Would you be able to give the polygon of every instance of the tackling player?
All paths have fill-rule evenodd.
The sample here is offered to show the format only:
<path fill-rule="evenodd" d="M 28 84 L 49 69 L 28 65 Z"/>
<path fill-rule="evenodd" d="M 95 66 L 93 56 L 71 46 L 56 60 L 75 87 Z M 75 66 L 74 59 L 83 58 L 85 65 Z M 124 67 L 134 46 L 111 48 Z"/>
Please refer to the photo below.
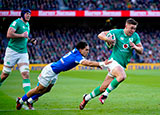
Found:
<path fill-rule="evenodd" d="M 42 95 L 50 91 L 53 86 L 55 83 L 57 79 L 59 73 L 63 71 L 66 71 L 71 69 L 79 64 L 81 64 L 85 66 L 98 67 L 105 67 L 111 62 L 107 60 L 104 62 L 99 62 L 86 60 L 84 57 L 86 57 L 88 55 L 89 51 L 89 47 L 87 43 L 82 41 L 76 45 L 76 48 L 75 48 L 60 59 L 59 61 L 51 63 L 44 67 L 41 73 L 38 78 L 39 81 L 37 85 L 38 86 L 33 89 L 32 89 L 26 94 L 21 98 L 19 96 L 17 99 L 17 107 L 16 105 L 17 110 L 20 110 L 24 102 L 28 100 L 29 103 L 32 104 L 34 100 L 41 96 Z"/>
<path fill-rule="evenodd" d="M 103 40 L 109 44 L 112 44 L 113 46 L 113 50 L 111 55 L 108 60 L 112 60 L 112 64 L 111 62 L 108 66 L 108 74 L 105 79 L 101 86 L 99 86 L 93 90 L 90 94 L 86 94 L 83 96 L 83 100 L 79 106 L 81 110 L 83 110 L 88 101 L 102 93 L 104 93 L 100 96 L 99 101 L 103 104 L 105 100 L 105 98 L 106 100 L 110 92 L 116 88 L 126 77 L 125 69 L 130 60 L 132 55 L 132 51 L 135 50 L 137 53 L 142 54 L 143 52 L 143 47 L 140 41 L 140 39 L 139 35 L 135 32 L 138 24 L 134 19 L 130 18 L 126 20 L 125 28 L 123 29 L 116 29 L 108 31 L 101 32 L 98 36 L 99 39 Z M 113 39 L 114 38 L 116 39 Z"/>
<path fill-rule="evenodd" d="M 27 42 L 30 41 L 34 44 L 37 42 L 33 39 L 30 39 L 28 36 L 30 32 L 30 28 L 29 21 L 31 16 L 31 12 L 29 9 L 25 9 L 21 11 L 21 18 L 19 18 L 13 21 L 9 27 L 9 28 L 7 32 L 7 38 L 11 38 L 10 39 L 8 43 L 8 46 L 7 46 L 4 59 L 4 63 L 3 70 L 1 74 L 0 81 L 0 87 L 4 81 L 9 75 L 13 66 L 14 66 L 16 63 L 20 71 L 21 75 L 23 79 L 23 87 L 26 94 L 31 88 L 31 86 L 29 78 L 29 61 L 27 49 Z"/>

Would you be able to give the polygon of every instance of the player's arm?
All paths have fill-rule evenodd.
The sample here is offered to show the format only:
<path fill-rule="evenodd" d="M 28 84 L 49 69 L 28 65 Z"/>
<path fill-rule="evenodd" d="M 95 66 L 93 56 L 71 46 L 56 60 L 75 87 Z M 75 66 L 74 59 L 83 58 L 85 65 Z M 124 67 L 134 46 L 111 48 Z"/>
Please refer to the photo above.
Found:
<path fill-rule="evenodd" d="M 103 62 L 99 62 L 87 60 L 84 60 L 80 63 L 85 66 L 96 67 L 101 67 L 99 68 L 103 67 L 107 67 L 108 64 L 112 62 L 111 61 L 106 60 Z"/>
<path fill-rule="evenodd" d="M 110 32 L 108 31 L 102 31 L 99 35 L 98 33 L 98 38 L 107 42 L 108 38 L 106 35 Z"/>
<path fill-rule="evenodd" d="M 14 33 L 17 31 L 12 27 L 9 27 L 8 31 L 7 32 L 7 38 L 21 38 L 22 37 L 27 38 L 28 36 L 28 32 L 25 32 L 21 34 Z"/>
<path fill-rule="evenodd" d="M 98 38 L 105 41 L 106 42 L 110 43 L 114 43 L 116 41 L 113 39 L 112 38 L 113 35 L 109 34 L 111 35 L 106 35 L 110 32 L 108 31 L 102 31 L 99 35 L 98 33 Z"/>
<path fill-rule="evenodd" d="M 132 42 L 130 42 L 131 48 L 134 49 L 135 49 L 135 51 L 139 54 L 143 54 L 143 47 L 141 43 L 140 43 L 136 45 Z"/>

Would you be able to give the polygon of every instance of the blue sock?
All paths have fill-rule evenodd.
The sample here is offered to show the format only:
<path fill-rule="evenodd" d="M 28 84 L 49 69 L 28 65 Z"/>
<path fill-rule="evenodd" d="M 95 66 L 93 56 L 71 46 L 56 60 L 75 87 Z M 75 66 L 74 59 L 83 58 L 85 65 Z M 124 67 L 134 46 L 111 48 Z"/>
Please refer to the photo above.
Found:
<path fill-rule="evenodd" d="M 26 94 L 22 97 L 22 99 L 24 102 L 28 100 L 28 98 Z"/>
<path fill-rule="evenodd" d="M 38 94 L 34 95 L 30 98 L 32 98 L 32 100 L 34 100 L 41 96 L 43 94 Z"/>

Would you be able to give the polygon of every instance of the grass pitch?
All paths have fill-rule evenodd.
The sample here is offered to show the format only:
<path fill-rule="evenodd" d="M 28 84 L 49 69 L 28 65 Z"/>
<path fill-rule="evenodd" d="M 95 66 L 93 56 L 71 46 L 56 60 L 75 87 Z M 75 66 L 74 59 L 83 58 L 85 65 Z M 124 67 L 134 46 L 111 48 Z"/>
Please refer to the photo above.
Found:
<path fill-rule="evenodd" d="M 110 94 L 108 99 L 105 102 L 105 104 L 101 105 L 97 97 L 89 102 L 84 110 L 79 110 L 79 104 L 81 103 L 83 94 L 86 93 L 90 93 L 91 91 L 102 83 L 107 73 L 106 71 L 102 70 L 84 70 L 82 71 L 70 71 L 61 73 L 59 76 L 56 84 L 49 93 L 42 96 L 34 105 L 35 109 L 34 111 L 21 109 L 20 111 L 17 111 L 15 107 L 16 105 L 16 98 L 19 96 L 23 96 L 24 92 L 22 88 L 22 79 L 20 75 L 19 71 L 13 71 L 8 78 L 0 88 L 0 115 L 32 115 L 30 114 L 39 115 L 48 115 L 52 114 L 57 115 L 116 115 L 160 115 L 160 70 L 142 70 L 126 71 L 127 75 L 127 79 L 123 82 Z M 33 89 L 37 83 L 37 77 L 41 71 L 31 71 L 30 76 Z"/>

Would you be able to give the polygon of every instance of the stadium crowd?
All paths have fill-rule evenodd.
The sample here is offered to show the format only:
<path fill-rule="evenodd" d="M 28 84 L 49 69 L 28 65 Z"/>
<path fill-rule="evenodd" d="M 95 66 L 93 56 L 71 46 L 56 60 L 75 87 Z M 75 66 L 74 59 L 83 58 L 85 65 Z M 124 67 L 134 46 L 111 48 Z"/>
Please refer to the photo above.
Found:
<path fill-rule="evenodd" d="M 62 27 L 64 28 L 48 29 L 50 28 L 42 29 L 36 29 L 31 32 L 30 35 L 31 38 L 36 38 L 38 42 L 36 46 L 34 46 L 30 43 L 28 43 L 28 50 L 30 57 L 30 63 L 49 63 L 55 61 L 57 61 L 62 56 L 73 48 L 78 41 L 82 40 L 86 40 L 89 44 L 90 48 L 90 52 L 88 58 L 91 60 L 95 60 L 100 61 L 104 60 L 109 57 L 110 53 L 111 55 L 111 50 L 110 50 L 105 46 L 103 41 L 97 38 L 97 34 L 99 33 L 99 29 L 95 29 L 91 28 L 88 29 L 76 27 L 74 28 L 66 27 Z M 148 30 L 143 29 L 143 31 L 138 31 L 139 34 L 141 38 L 142 43 L 144 47 L 144 54 L 140 56 L 138 55 L 134 52 L 132 53 L 134 54 L 131 60 L 132 63 L 136 62 L 141 63 L 160 63 L 160 35 L 160 30 Z M 5 47 L 7 46 L 7 37 L 6 39 L 4 34 L 0 34 L 0 62 L 2 65 L 5 51 Z"/>
<path fill-rule="evenodd" d="M 0 0 L 0 9 L 3 10 L 20 10 L 23 8 L 28 8 L 32 10 L 160 10 L 160 0 L 120 0 L 122 1 L 118 0 Z"/>

